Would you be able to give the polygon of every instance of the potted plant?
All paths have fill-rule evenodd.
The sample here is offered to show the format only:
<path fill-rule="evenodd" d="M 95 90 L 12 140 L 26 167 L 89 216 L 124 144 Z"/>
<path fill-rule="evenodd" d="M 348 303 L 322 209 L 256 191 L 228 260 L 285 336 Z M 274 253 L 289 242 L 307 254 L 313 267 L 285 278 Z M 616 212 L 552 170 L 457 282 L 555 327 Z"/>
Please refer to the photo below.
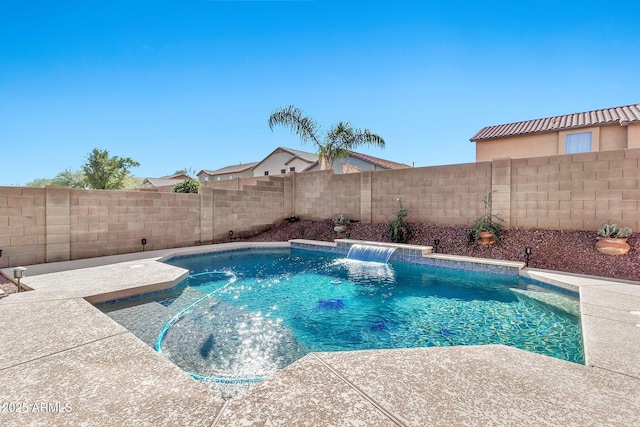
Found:
<path fill-rule="evenodd" d="M 492 213 L 492 195 L 496 190 L 487 193 L 487 194 L 482 200 L 484 207 L 485 213 L 476 219 L 467 234 L 469 243 L 474 244 L 478 244 L 482 246 L 487 246 L 499 242 L 499 237 L 502 230 L 500 223 L 505 221 L 499 216 Z"/>
<path fill-rule="evenodd" d="M 346 215 L 342 214 L 338 216 L 337 216 L 332 219 L 332 221 L 334 225 L 334 231 L 340 233 L 346 232 L 348 228 L 347 226 L 351 223 L 351 222 Z"/>
<path fill-rule="evenodd" d="M 597 250 L 603 253 L 611 255 L 623 255 L 629 252 L 630 246 L 627 242 L 628 237 L 632 235 L 632 230 L 628 227 L 619 228 L 616 224 L 608 222 L 603 222 L 597 232 L 598 236 L 598 241 L 595 246 Z"/>

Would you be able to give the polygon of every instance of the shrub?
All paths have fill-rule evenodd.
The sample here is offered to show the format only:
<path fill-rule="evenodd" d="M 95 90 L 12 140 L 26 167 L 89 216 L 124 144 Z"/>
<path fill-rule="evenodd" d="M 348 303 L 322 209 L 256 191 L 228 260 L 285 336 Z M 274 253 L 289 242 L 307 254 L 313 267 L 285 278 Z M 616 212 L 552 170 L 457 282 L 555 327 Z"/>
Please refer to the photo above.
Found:
<path fill-rule="evenodd" d="M 333 224 L 336 225 L 347 225 L 351 223 L 351 222 L 346 215 L 342 214 L 338 216 L 337 216 L 332 219 Z"/>
<path fill-rule="evenodd" d="M 487 232 L 491 233 L 498 243 L 501 231 L 501 226 L 499 223 L 504 221 L 501 217 L 495 214 L 492 214 L 492 196 L 495 190 L 487 193 L 482 200 L 484 207 L 485 213 L 476 219 L 474 223 L 467 233 L 467 237 L 470 244 L 477 243 L 480 237 L 480 232 Z"/>
<path fill-rule="evenodd" d="M 616 224 L 612 223 L 607 223 L 603 222 L 597 232 L 598 236 L 608 238 L 626 238 L 632 235 L 632 231 L 629 227 L 619 228 Z"/>
<path fill-rule="evenodd" d="M 201 184 L 197 181 L 193 179 L 187 179 L 175 185 L 172 190 L 175 193 L 198 193 L 198 188 Z"/>
<path fill-rule="evenodd" d="M 390 241 L 396 243 L 407 243 L 412 236 L 413 232 L 409 224 L 407 224 L 404 220 L 408 215 L 408 210 L 403 207 L 402 204 L 401 199 L 397 199 L 399 206 L 399 210 L 395 214 L 395 219 L 388 224 L 387 231 L 388 232 Z"/>

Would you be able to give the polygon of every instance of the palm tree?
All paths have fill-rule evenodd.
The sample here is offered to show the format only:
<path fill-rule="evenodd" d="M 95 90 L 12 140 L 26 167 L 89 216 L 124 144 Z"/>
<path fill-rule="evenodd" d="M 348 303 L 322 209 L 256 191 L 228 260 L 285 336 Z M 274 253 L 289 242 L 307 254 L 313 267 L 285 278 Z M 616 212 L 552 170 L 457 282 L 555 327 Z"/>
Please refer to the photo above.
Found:
<path fill-rule="evenodd" d="M 316 147 L 322 170 L 333 168 L 335 160 L 344 158 L 356 147 L 364 145 L 372 145 L 382 148 L 386 147 L 382 137 L 367 130 L 354 129 L 349 122 L 339 122 L 331 127 L 321 141 L 320 129 L 316 122 L 304 114 L 302 110 L 294 106 L 288 106 L 274 111 L 269 118 L 269 126 L 272 131 L 275 125 L 281 125 L 290 127 L 292 132 L 298 135 L 303 143 L 313 143 Z"/>

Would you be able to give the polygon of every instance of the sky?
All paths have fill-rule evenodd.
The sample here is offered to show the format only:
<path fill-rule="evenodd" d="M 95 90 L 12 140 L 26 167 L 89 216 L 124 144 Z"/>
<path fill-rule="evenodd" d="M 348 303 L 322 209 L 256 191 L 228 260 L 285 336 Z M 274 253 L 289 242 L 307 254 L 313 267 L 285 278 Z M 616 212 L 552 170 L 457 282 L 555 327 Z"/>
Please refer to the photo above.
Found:
<path fill-rule="evenodd" d="M 0 186 L 19 186 L 39 178 L 51 178 L 65 170 L 78 170 L 94 148 L 108 150 L 111 156 L 129 157 L 141 164 L 131 172 L 140 178 L 165 176 L 181 169 L 197 171 L 261 160 L 279 146 L 314 152 L 314 146 L 303 143 L 285 127 L 269 130 L 268 117 L 277 108 L 295 104 L 326 130 L 337 121 L 347 121 L 357 128 L 366 128 L 384 138 L 387 148 L 362 147 L 356 151 L 417 167 L 474 162 L 475 146 L 469 140 L 481 127 L 636 103 L 640 102 L 640 2 L 566 1 L 433 1 L 392 0 L 230 1 L 180 0 L 74 1 L 0 0 Z"/>

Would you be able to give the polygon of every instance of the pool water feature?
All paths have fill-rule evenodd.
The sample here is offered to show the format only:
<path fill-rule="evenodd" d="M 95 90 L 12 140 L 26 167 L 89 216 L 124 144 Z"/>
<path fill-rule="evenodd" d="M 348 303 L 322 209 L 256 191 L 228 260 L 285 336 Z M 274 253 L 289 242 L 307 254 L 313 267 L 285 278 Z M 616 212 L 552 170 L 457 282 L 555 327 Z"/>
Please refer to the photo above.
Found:
<path fill-rule="evenodd" d="M 387 263 L 395 251 L 396 247 L 390 247 L 373 245 L 353 244 L 350 248 L 347 255 L 347 259 L 363 261 Z"/>
<path fill-rule="evenodd" d="M 104 311 L 195 378 L 219 382 L 249 382 L 268 377 L 311 351 L 329 351 L 485 344 L 504 344 L 578 363 L 584 363 L 578 299 L 572 295 L 552 291 L 536 282 L 518 277 L 457 270 L 398 262 L 384 263 L 355 261 L 332 254 L 296 249 L 238 251 L 174 258 L 167 263 L 189 269 L 191 275 L 172 292 L 122 303 L 103 306 Z"/>

